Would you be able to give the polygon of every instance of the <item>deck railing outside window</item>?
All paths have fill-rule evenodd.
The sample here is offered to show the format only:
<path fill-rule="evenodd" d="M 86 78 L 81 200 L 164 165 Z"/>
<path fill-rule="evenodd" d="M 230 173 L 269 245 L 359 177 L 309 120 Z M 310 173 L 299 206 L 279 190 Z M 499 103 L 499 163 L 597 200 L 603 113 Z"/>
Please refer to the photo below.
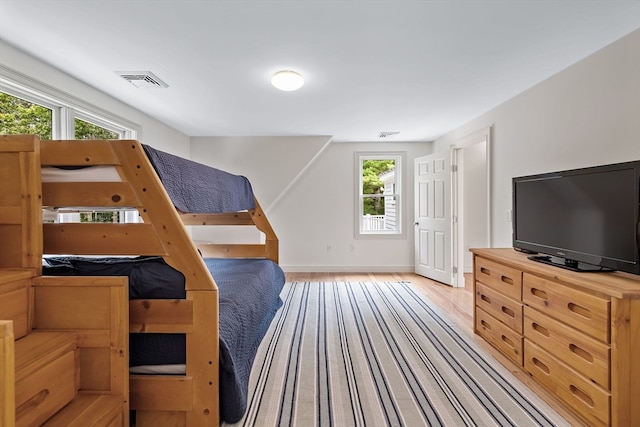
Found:
<path fill-rule="evenodd" d="M 363 215 L 363 220 L 362 224 L 363 228 L 363 231 L 384 230 L 385 228 L 385 215 L 369 215 Z"/>

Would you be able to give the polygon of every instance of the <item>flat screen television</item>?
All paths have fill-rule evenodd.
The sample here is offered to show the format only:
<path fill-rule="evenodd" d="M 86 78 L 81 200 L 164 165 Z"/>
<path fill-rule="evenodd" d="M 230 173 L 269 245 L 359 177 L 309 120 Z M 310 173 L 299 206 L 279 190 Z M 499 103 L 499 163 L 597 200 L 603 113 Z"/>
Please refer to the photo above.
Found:
<path fill-rule="evenodd" d="M 577 271 L 608 271 L 617 270 L 640 275 L 640 161 L 621 163 L 512 178 L 513 192 L 513 247 L 517 250 L 533 254 L 530 259 Z"/>

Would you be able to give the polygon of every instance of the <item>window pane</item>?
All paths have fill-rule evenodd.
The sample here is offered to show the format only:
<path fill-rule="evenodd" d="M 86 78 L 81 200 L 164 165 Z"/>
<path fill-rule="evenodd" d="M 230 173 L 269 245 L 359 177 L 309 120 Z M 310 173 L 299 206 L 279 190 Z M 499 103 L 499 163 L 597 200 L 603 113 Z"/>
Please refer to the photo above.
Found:
<path fill-rule="evenodd" d="M 80 222 L 100 222 L 104 223 L 119 222 L 119 216 L 117 211 L 107 211 L 103 212 L 80 213 Z"/>
<path fill-rule="evenodd" d="M 41 139 L 50 140 L 52 137 L 52 121 L 53 113 L 51 109 L 39 105 L 5 93 L 0 92 L 0 134 L 31 134 L 38 135 Z"/>
<path fill-rule="evenodd" d="M 397 216 L 397 196 L 391 195 L 387 196 L 363 197 L 363 212 L 361 212 L 362 218 L 362 232 L 382 231 L 384 230 L 389 231 L 398 230 L 399 223 Z M 374 205 L 377 208 L 373 210 L 366 206 Z"/>
<path fill-rule="evenodd" d="M 87 140 L 98 139 L 119 139 L 120 135 L 116 132 L 106 129 L 102 127 L 85 121 L 77 118 L 76 117 L 74 121 L 75 133 L 75 139 Z"/>
<path fill-rule="evenodd" d="M 362 194 L 381 194 L 384 190 L 384 181 L 380 178 L 384 174 L 395 169 L 395 160 L 392 159 L 378 160 L 367 159 L 369 160 L 363 160 L 362 165 Z"/>

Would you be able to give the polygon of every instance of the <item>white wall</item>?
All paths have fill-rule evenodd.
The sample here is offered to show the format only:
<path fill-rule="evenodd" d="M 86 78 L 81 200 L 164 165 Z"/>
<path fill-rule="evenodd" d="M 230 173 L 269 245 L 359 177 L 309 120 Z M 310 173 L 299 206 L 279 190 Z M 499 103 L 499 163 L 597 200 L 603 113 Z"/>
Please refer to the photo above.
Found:
<path fill-rule="evenodd" d="M 137 137 L 140 141 L 164 151 L 189 158 L 190 142 L 189 137 L 96 89 L 23 52 L 0 40 L 0 60 L 2 65 L 30 79 L 54 89 L 53 95 L 60 93 L 82 101 L 110 114 L 124 119 L 137 125 L 142 130 Z"/>
<path fill-rule="evenodd" d="M 281 263 L 288 271 L 413 271 L 413 158 L 448 149 L 450 144 L 480 129 L 492 126 L 491 157 L 492 246 L 511 246 L 511 227 L 506 214 L 511 207 L 511 177 L 547 171 L 640 159 L 640 29 L 462 126 L 440 137 L 434 144 L 392 142 L 328 143 L 330 137 L 250 138 L 190 138 L 150 117 L 0 41 L 0 58 L 3 65 L 136 124 L 143 130 L 138 139 L 159 149 L 214 165 L 222 165 L 224 169 L 249 176 L 281 241 Z M 354 239 L 355 188 L 354 155 L 356 151 L 406 151 L 405 180 L 405 215 L 406 237 L 402 239 Z M 267 165 L 256 169 L 256 162 Z"/>
<path fill-rule="evenodd" d="M 640 159 L 640 29 L 632 33 L 533 87 L 468 123 L 435 140 L 435 152 L 447 150 L 450 144 L 480 129 L 493 125 L 491 147 L 492 243 L 493 247 L 511 247 L 511 225 L 506 216 L 511 207 L 511 178 L 516 176 Z"/>
<path fill-rule="evenodd" d="M 191 158 L 217 168 L 236 174 L 245 176 L 251 181 L 253 189 L 262 207 L 267 212 L 280 200 L 281 195 L 313 159 L 316 155 L 320 155 L 331 140 L 331 136 L 303 136 L 257 137 L 191 137 Z"/>
<path fill-rule="evenodd" d="M 431 153 L 431 143 L 376 142 L 364 143 L 332 143 L 329 137 L 245 137 L 241 138 L 192 138 L 192 158 L 247 176 L 252 181 L 256 195 L 267 211 L 268 217 L 280 240 L 280 263 L 286 271 L 335 271 L 413 271 L 413 158 Z M 356 176 L 354 155 L 359 151 L 405 151 L 407 162 L 404 166 L 405 192 L 405 219 L 406 235 L 402 238 L 376 238 L 358 239 L 354 238 Z M 193 235 L 196 240 L 228 239 L 228 236 L 207 234 L 194 228 Z"/>

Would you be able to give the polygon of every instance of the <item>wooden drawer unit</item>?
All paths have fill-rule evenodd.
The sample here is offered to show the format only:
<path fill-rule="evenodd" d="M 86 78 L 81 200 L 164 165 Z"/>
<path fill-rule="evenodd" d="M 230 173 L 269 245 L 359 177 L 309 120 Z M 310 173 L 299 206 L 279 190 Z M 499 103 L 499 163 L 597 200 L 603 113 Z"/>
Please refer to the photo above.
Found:
<path fill-rule="evenodd" d="M 640 425 L 640 364 L 638 360 L 640 349 L 640 276 L 616 272 L 604 273 L 581 273 L 535 262 L 510 248 L 498 249 L 471 249 L 474 256 L 474 328 L 477 333 L 530 375 L 564 406 L 589 425 L 623 427 Z M 521 307 L 521 326 L 518 330 L 518 307 Z"/>
<path fill-rule="evenodd" d="M 71 401 L 77 393 L 79 385 L 78 363 L 77 359 L 78 355 L 76 343 L 77 339 L 75 333 L 59 332 L 34 332 L 17 341 L 15 346 L 16 358 L 15 376 L 16 426 L 27 426 L 40 425 Z"/>
<path fill-rule="evenodd" d="M 478 334 L 479 334 L 490 343 L 516 364 L 522 366 L 523 356 L 523 339 L 521 335 L 514 331 L 480 308 L 476 307 L 475 314 L 475 328 Z"/>
<path fill-rule="evenodd" d="M 521 335 L 523 328 L 523 304 L 520 302 L 507 297 L 492 289 L 480 283 L 477 283 L 475 296 L 476 306 L 481 308 Z"/>
<path fill-rule="evenodd" d="M 488 286 L 509 297 L 515 300 L 521 300 L 522 296 L 522 273 L 516 269 L 482 258 L 476 258 L 474 272 L 474 280 Z"/>
<path fill-rule="evenodd" d="M 609 425 L 610 395 L 609 392 L 579 375 L 568 366 L 561 362 L 557 358 L 534 344 L 530 340 L 525 340 L 525 345 L 524 367 L 533 377 L 553 392 L 584 419 L 594 425 Z"/>
<path fill-rule="evenodd" d="M 0 268 L 0 320 L 13 320 L 13 327 L 15 338 L 18 339 L 27 335 L 30 329 L 29 318 L 28 314 L 30 305 L 31 297 L 30 291 L 31 285 L 30 279 L 34 275 L 33 271 L 26 269 L 16 269 Z"/>
<path fill-rule="evenodd" d="M 525 273 L 523 281 L 523 303 L 536 308 L 550 316 L 569 324 L 582 331 L 606 343 L 610 342 L 609 329 L 609 322 L 610 300 L 565 286 L 559 283 L 540 278 L 531 274 Z"/>
<path fill-rule="evenodd" d="M 558 358 L 589 379 L 607 390 L 610 386 L 609 377 L 610 351 L 609 346 L 586 335 L 529 307 L 524 307 L 524 333 L 527 338 Z"/>

